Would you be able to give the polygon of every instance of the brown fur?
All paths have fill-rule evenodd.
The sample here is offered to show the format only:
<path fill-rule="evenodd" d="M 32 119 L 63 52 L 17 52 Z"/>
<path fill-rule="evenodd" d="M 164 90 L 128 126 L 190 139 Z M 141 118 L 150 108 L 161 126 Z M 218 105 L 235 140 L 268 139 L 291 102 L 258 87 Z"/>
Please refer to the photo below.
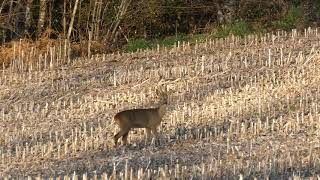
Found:
<path fill-rule="evenodd" d="M 117 146 L 118 140 L 122 135 L 122 140 L 124 145 L 126 145 L 129 131 L 133 128 L 146 128 L 147 138 L 149 141 L 151 137 L 151 131 L 155 138 L 159 137 L 158 136 L 157 127 L 159 126 L 166 111 L 166 107 L 167 101 L 166 95 L 162 95 L 162 103 L 159 107 L 155 108 L 143 109 L 136 109 L 126 110 L 118 113 L 114 116 L 114 120 L 121 130 L 114 136 L 114 140 L 115 146 Z"/>

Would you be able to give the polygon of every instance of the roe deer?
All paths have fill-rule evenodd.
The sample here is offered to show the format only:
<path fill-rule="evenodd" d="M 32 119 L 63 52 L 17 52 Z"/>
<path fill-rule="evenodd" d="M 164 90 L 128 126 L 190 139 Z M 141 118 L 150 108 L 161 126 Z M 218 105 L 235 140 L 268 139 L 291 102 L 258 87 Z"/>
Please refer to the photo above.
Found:
<path fill-rule="evenodd" d="M 122 135 L 122 140 L 124 145 L 126 145 L 129 131 L 133 128 L 145 128 L 146 130 L 147 136 L 147 140 L 149 141 L 151 137 L 150 138 L 151 133 L 151 131 L 155 138 L 158 138 L 158 135 L 157 128 L 160 124 L 162 120 L 163 115 L 164 116 L 166 112 L 167 98 L 167 94 L 163 92 L 158 92 L 157 90 L 157 94 L 160 95 L 161 100 L 160 101 L 160 106 L 156 108 L 140 109 L 134 109 L 122 111 L 118 113 L 114 116 L 114 120 L 119 127 L 120 127 L 120 131 L 114 136 L 114 140 L 115 146 L 117 146 L 118 140 Z"/>

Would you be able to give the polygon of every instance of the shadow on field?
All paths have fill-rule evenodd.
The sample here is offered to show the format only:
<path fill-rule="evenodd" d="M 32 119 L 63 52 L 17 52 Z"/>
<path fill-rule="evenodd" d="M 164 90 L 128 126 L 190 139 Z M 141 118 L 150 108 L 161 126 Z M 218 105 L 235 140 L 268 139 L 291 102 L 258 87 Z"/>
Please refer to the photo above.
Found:
<path fill-rule="evenodd" d="M 183 176 L 198 179 L 203 178 L 208 179 L 212 178 L 217 179 L 239 179 L 239 174 L 242 174 L 244 178 L 253 179 L 253 178 L 286 179 L 295 175 L 302 177 L 309 177 L 320 173 L 320 168 L 319 164 L 309 165 L 294 163 L 292 168 L 288 166 L 290 163 L 288 159 L 277 159 L 269 166 L 258 171 L 256 170 L 259 162 L 253 159 L 249 166 L 232 166 L 232 159 L 228 159 L 228 154 L 225 153 L 226 143 L 216 142 L 214 134 L 218 128 L 225 134 L 230 125 L 230 121 L 226 121 L 217 126 L 209 125 L 188 128 L 181 124 L 171 134 L 167 135 L 164 132 L 160 137 L 161 141 L 160 145 L 146 144 L 144 137 L 135 138 L 131 143 L 137 145 L 129 147 L 125 147 L 121 146 L 117 148 L 110 147 L 108 150 L 102 150 L 79 152 L 74 156 L 66 157 L 62 159 L 46 160 L 46 162 L 30 162 L 22 164 L 18 164 L 13 168 L 9 168 L 4 174 L 11 175 L 11 177 L 20 179 L 29 175 L 34 176 L 40 175 L 45 178 L 76 174 L 81 177 L 83 173 L 87 173 L 88 178 L 93 178 L 96 174 L 99 178 L 104 172 L 110 175 L 115 172 L 119 175 L 121 171 L 123 174 L 126 166 L 132 169 L 134 176 L 137 176 L 137 171 L 142 169 L 145 171 L 149 169 L 157 171 L 161 168 L 172 169 L 170 176 L 174 178 L 174 170 L 177 164 L 181 167 L 186 166 L 188 169 Z M 221 163 L 217 169 L 209 171 L 207 165 L 205 173 L 201 171 L 202 164 L 214 165 L 220 157 Z M 205 136 L 211 132 L 212 136 Z M 229 164 L 224 164 L 227 159 Z M 238 161 L 235 158 L 234 163 Z M 238 167 L 235 171 L 234 167 Z"/>

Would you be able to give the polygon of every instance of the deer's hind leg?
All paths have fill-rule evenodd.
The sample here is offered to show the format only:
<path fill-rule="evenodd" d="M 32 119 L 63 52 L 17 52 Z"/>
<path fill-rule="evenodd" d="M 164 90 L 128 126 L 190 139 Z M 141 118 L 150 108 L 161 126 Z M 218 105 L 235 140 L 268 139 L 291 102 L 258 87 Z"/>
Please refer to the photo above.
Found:
<path fill-rule="evenodd" d="M 154 127 L 150 130 L 152 130 L 152 135 L 153 133 L 154 138 L 158 138 L 158 134 L 157 129 L 158 128 Z"/>
<path fill-rule="evenodd" d="M 122 135 L 123 138 L 123 142 L 126 143 L 127 143 L 127 137 L 130 130 L 130 128 L 123 128 L 125 129 L 121 129 L 114 137 L 114 142 L 116 147 L 117 146 L 118 140 Z"/>
<path fill-rule="evenodd" d="M 129 131 L 125 133 L 122 137 L 123 144 L 126 145 L 128 144 L 128 140 L 127 140 L 129 133 Z"/>

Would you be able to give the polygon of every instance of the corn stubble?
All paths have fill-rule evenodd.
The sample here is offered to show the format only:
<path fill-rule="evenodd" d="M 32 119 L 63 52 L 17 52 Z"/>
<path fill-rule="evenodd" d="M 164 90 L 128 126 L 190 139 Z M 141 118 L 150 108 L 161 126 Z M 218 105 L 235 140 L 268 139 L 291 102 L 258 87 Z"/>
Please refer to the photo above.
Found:
<path fill-rule="evenodd" d="M 17 45 L 16 58 L 6 70 L 0 70 L 0 176 L 6 178 L 106 179 L 187 178 L 229 178 L 233 179 L 254 178 L 319 178 L 320 170 L 320 145 L 319 141 L 320 129 L 319 103 L 320 67 L 320 37 L 317 29 L 310 28 L 300 31 L 268 33 L 263 35 L 251 35 L 242 39 L 232 36 L 225 39 L 210 40 L 192 45 L 182 42 L 171 49 L 159 48 L 128 54 L 95 55 L 89 59 L 69 60 L 67 43 L 61 43 L 61 47 L 48 47 L 48 52 L 37 57 L 37 61 L 28 61 L 36 55 L 25 51 Z M 173 90 L 169 97 L 170 101 L 162 123 L 158 128 L 160 141 L 159 146 L 147 141 L 140 128 L 130 132 L 128 142 L 130 146 L 113 148 L 113 137 L 119 130 L 113 119 L 116 113 L 131 109 L 154 108 L 159 100 L 155 93 L 161 76 L 163 80 L 159 83 Z"/>

